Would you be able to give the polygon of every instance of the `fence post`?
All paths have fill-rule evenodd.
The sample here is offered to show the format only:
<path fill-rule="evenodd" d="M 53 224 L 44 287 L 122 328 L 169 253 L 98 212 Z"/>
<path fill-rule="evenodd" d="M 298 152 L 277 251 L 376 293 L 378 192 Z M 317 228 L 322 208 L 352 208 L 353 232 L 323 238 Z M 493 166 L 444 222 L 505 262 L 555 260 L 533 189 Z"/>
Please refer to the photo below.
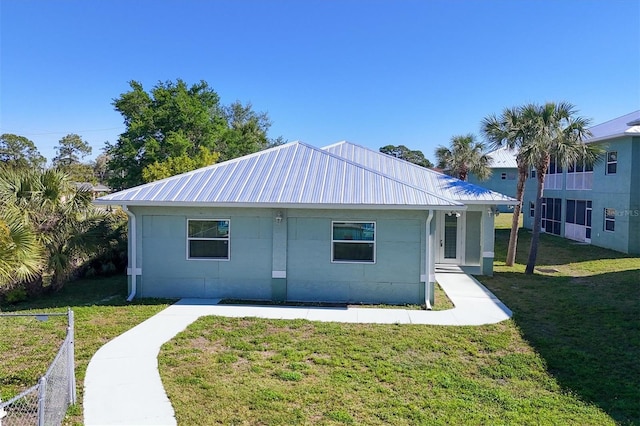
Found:
<path fill-rule="evenodd" d="M 68 328 L 67 333 L 69 337 L 69 346 L 67 349 L 68 358 L 69 378 L 69 388 L 70 404 L 76 404 L 76 391 L 75 368 L 75 362 L 74 349 L 75 345 L 74 340 L 75 340 L 74 333 L 74 312 L 68 307 Z"/>
<path fill-rule="evenodd" d="M 38 393 L 38 426 L 45 426 L 45 410 L 46 406 L 45 399 L 47 382 L 46 380 L 46 376 L 44 376 L 39 380 Z"/>

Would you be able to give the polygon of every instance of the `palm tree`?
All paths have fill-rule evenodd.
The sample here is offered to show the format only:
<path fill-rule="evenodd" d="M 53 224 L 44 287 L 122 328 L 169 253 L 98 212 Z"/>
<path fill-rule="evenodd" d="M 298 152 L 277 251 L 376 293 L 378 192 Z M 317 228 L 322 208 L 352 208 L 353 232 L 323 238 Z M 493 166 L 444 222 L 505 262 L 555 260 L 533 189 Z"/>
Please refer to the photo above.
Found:
<path fill-rule="evenodd" d="M 18 235 L 29 230 L 35 235 L 35 241 L 27 240 L 38 248 L 30 258 L 26 250 L 20 259 L 25 270 L 33 271 L 38 270 L 38 274 L 44 274 L 51 278 L 52 289 L 59 289 L 75 268 L 103 245 L 108 244 L 104 237 L 109 231 L 110 224 L 106 213 L 93 207 L 91 203 L 91 194 L 87 191 L 77 190 L 67 176 L 58 170 L 16 169 L 4 169 L 0 170 L 0 203 L 8 207 L 0 218 L 7 229 Z M 7 250 L 11 242 L 8 236 L 12 235 L 7 231 L 0 231 L 3 236 L 2 248 Z M 33 278 L 33 274 L 24 274 L 16 277 L 22 279 Z M 26 267 L 38 263 L 38 268 Z M 41 253 L 41 258 L 35 255 Z M 10 217 L 8 212 L 13 212 Z"/>
<path fill-rule="evenodd" d="M 583 161 L 587 164 L 594 164 L 601 155 L 601 150 L 593 145 L 584 143 L 583 139 L 591 134 L 588 128 L 590 120 L 582 117 L 576 117 L 577 110 L 572 104 L 565 102 L 559 103 L 546 103 L 545 105 L 529 104 L 521 108 L 522 119 L 529 130 L 530 140 L 522 146 L 519 154 L 525 163 L 533 165 L 537 173 L 537 188 L 533 229 L 529 256 L 525 273 L 532 274 L 535 268 L 541 224 L 542 204 L 545 176 L 550 163 L 550 158 L 554 157 L 559 165 L 564 168 L 575 162 Z"/>
<path fill-rule="evenodd" d="M 456 177 L 466 182 L 469 173 L 473 173 L 481 180 L 487 179 L 491 174 L 491 170 L 488 165 L 491 158 L 484 153 L 485 147 L 481 142 L 477 142 L 472 134 L 461 136 L 456 136 L 452 137 L 450 147 L 438 146 L 436 150 L 436 156 L 438 163 L 438 167 L 443 169 L 448 174 Z"/>
<path fill-rule="evenodd" d="M 6 205 L 0 212 L 0 288 L 12 285 L 20 281 L 35 278 L 41 269 L 43 259 L 42 248 L 37 239 L 37 235 L 31 227 L 29 223 L 24 221 L 22 216 L 18 210 Z"/>
<path fill-rule="evenodd" d="M 520 108 L 513 107 L 511 108 L 505 108 L 499 118 L 495 114 L 484 118 L 481 124 L 483 134 L 493 145 L 495 149 L 505 146 L 510 149 L 519 151 L 523 146 L 529 142 L 529 137 L 530 131 L 526 126 L 522 116 Z M 518 178 L 516 192 L 517 203 L 514 207 L 512 223 L 506 261 L 506 266 L 513 266 L 516 255 L 519 219 L 521 213 L 523 197 L 529 164 L 525 162 L 523 157 L 519 153 L 516 157 L 518 172 Z"/>

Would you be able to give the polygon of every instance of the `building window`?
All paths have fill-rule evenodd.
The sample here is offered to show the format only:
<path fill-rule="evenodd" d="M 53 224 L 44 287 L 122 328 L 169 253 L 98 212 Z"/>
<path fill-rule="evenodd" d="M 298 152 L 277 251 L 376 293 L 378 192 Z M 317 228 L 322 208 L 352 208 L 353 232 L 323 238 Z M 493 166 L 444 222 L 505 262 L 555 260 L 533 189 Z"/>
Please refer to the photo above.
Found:
<path fill-rule="evenodd" d="M 534 179 L 535 177 L 536 179 L 536 171 L 535 167 L 531 167 L 530 172 L 530 178 Z"/>
<path fill-rule="evenodd" d="M 562 169 L 560 165 L 556 160 L 556 158 L 552 156 L 545 176 L 544 189 L 562 189 L 563 180 Z"/>
<path fill-rule="evenodd" d="M 501 178 L 502 180 L 506 180 L 507 178 L 507 174 L 506 172 L 502 172 L 501 174 Z"/>
<path fill-rule="evenodd" d="M 375 222 L 332 222 L 332 262 L 375 263 Z"/>
<path fill-rule="evenodd" d="M 616 174 L 617 172 L 617 151 L 610 151 L 612 152 L 607 152 L 607 163 L 606 167 L 607 174 Z"/>
<path fill-rule="evenodd" d="M 593 165 L 589 165 L 582 162 L 578 162 L 568 166 L 567 175 L 566 190 L 591 190 L 593 185 Z"/>
<path fill-rule="evenodd" d="M 607 231 L 611 231 L 611 232 L 615 231 L 615 221 L 616 213 L 615 209 L 609 208 L 605 208 L 604 211 L 604 230 Z"/>
<path fill-rule="evenodd" d="M 188 233 L 187 231 L 187 255 L 188 259 L 198 259 L 229 260 L 229 234 L 230 220 L 191 220 L 190 218 L 187 222 Z"/>
<path fill-rule="evenodd" d="M 572 200 L 568 199 L 566 202 L 565 227 L 565 237 L 580 241 L 590 241 L 591 238 L 592 200 Z"/>
<path fill-rule="evenodd" d="M 562 207 L 562 199 L 558 198 L 542 198 L 542 216 L 541 227 L 545 232 L 557 235 L 561 235 Z"/>
<path fill-rule="evenodd" d="M 529 203 L 530 217 L 532 217 L 532 219 L 535 215 L 535 204 L 532 202 Z"/>

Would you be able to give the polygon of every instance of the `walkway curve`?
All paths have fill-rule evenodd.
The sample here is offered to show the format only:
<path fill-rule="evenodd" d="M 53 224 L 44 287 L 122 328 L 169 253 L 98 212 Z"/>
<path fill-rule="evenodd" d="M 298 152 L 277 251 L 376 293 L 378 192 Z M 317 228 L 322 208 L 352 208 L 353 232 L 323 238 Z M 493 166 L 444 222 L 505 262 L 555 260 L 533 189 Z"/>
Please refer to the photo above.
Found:
<path fill-rule="evenodd" d="M 231 317 L 255 317 L 277 319 L 306 319 L 312 321 L 356 323 L 381 323 L 448 325 L 456 326 L 492 324 L 509 319 L 513 313 L 500 300 L 474 278 L 463 273 L 436 273 L 436 279 L 453 303 L 455 308 L 443 311 L 428 311 L 397 309 L 353 308 L 324 308 L 234 305 L 218 305 L 219 299 L 183 299 L 112 340 L 99 349 L 89 363 L 84 380 L 84 425 L 176 425 L 174 411 L 163 387 L 159 373 L 157 358 L 161 346 L 201 316 L 212 315 Z"/>

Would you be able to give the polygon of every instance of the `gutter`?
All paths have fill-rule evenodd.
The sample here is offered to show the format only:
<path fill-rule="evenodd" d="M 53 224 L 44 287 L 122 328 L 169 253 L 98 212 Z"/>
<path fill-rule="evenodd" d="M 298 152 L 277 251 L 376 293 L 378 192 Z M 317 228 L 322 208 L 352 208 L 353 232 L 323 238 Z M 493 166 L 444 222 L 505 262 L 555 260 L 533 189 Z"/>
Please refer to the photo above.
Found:
<path fill-rule="evenodd" d="M 131 283 L 131 292 L 127 298 L 127 302 L 131 302 L 134 298 L 136 294 L 137 288 L 136 275 L 137 277 L 137 255 L 136 250 L 137 244 L 136 237 L 137 233 L 136 226 L 136 216 L 128 209 L 127 205 L 122 205 L 123 211 L 128 215 L 129 219 L 129 231 L 130 239 L 129 243 L 130 251 L 131 265 L 129 269 L 132 278 Z"/>
<path fill-rule="evenodd" d="M 432 310 L 432 307 L 430 303 L 430 298 L 432 267 L 431 261 L 432 257 L 432 239 L 430 230 L 431 226 L 431 222 L 433 217 L 433 210 L 430 208 L 428 217 L 426 223 L 426 232 L 427 246 L 428 248 L 426 252 L 425 265 L 426 270 L 425 273 L 425 305 L 427 310 Z"/>

